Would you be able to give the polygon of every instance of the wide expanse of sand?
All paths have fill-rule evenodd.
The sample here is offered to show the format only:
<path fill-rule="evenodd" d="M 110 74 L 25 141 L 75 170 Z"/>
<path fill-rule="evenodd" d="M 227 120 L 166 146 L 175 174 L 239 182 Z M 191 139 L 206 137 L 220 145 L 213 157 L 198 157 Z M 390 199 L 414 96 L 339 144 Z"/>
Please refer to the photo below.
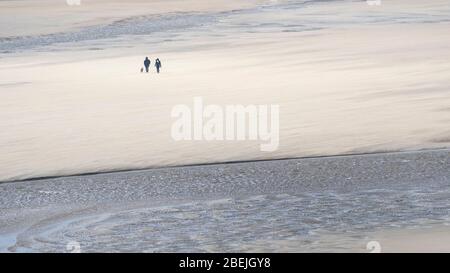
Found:
<path fill-rule="evenodd" d="M 322 4 L 305 11 L 310 13 L 298 18 L 286 15 L 283 20 L 318 21 L 335 7 L 356 23 L 328 26 L 306 31 L 282 31 L 278 29 L 250 32 L 223 27 L 228 18 L 217 20 L 218 27 L 186 29 L 181 32 L 88 41 L 0 55 L 0 181 L 69 174 L 160 166 L 269 158 L 292 157 L 450 147 L 450 49 L 450 23 L 444 22 L 425 23 L 418 21 L 397 24 L 388 19 L 380 23 L 362 24 L 354 14 L 367 12 L 370 7 L 353 2 L 338 5 Z M 202 96 L 205 104 L 280 104 L 280 146 L 276 152 L 261 152 L 258 141 L 173 141 L 170 132 L 174 120 L 169 113 L 176 104 L 192 105 L 194 96 Z M 152 1 L 147 5 L 158 5 L 156 12 L 167 12 L 184 7 L 186 11 L 210 9 L 209 0 L 197 5 L 179 4 L 185 1 Z M 158 56 L 163 61 L 163 74 L 140 74 L 143 58 L 148 55 L 152 60 Z M 401 6 L 385 4 L 379 14 L 402 19 Z M 129 8 L 125 5 L 123 11 L 107 12 L 109 18 L 147 12 L 139 8 Z M 250 5 L 237 2 L 218 1 L 215 11 Z M 442 1 L 428 1 L 420 11 L 441 10 Z M 272 20 L 269 14 L 254 18 L 251 12 L 245 17 L 247 21 Z M 410 13 L 418 2 L 400 1 Z M 44 32 L 53 31 L 54 24 L 50 23 L 51 29 L 36 27 Z M 2 36 L 8 35 L 8 29 L 1 27 Z M 104 17 L 92 16 L 94 23 Z M 82 25 L 89 24 L 90 20 L 83 20 Z"/>
<path fill-rule="evenodd" d="M 415 226 L 394 227 L 387 227 L 368 232 L 358 233 L 321 234 L 316 242 L 317 246 L 313 251 L 318 252 L 331 252 L 374 253 L 450 253 L 450 227 L 447 222 L 443 223 L 423 222 Z M 282 248 L 288 251 L 292 250 L 293 246 L 296 242 L 287 241 L 280 244 Z"/>

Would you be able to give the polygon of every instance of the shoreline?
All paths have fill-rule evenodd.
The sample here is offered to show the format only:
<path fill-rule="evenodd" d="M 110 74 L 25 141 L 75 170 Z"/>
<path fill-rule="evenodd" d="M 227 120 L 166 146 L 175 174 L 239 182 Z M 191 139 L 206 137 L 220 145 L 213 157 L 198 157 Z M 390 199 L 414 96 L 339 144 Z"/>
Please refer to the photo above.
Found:
<path fill-rule="evenodd" d="M 425 152 L 437 152 L 448 151 L 450 154 L 450 148 L 446 147 L 440 148 L 425 148 L 417 150 L 411 149 L 374 152 L 363 153 L 355 153 L 328 155 L 307 156 L 301 157 L 270 158 L 231 161 L 217 162 L 204 163 L 180 165 L 172 165 L 148 167 L 137 169 L 126 169 L 108 170 L 96 172 L 80 173 L 76 173 L 67 175 L 35 177 L 19 180 L 10 180 L 0 181 L 0 185 L 8 183 L 17 183 L 62 178 L 81 177 L 95 175 L 136 172 L 145 171 L 161 170 L 193 167 L 214 166 L 253 163 L 297 160 L 320 159 L 332 159 L 344 157 L 359 157 L 383 155 L 420 153 Z"/>
<path fill-rule="evenodd" d="M 124 2 L 119 0 L 92 0 L 87 2 L 81 1 L 81 5 L 69 6 L 65 0 L 45 0 L 38 2 L 30 0 L 22 1 L 10 1 L 0 2 L 0 24 L 4 21 L 9 23 L 11 31 L 9 32 L 5 29 L 0 32 L 0 38 L 9 38 L 25 36 L 42 35 L 46 35 L 80 30 L 87 27 L 110 24 L 114 22 L 141 16 L 157 15 L 179 12 L 220 12 L 244 8 L 254 7 L 264 2 L 259 0 L 246 1 L 242 0 L 234 1 L 230 5 L 230 1 L 224 0 L 215 1 L 213 6 L 201 0 L 173 0 L 168 3 L 166 1 L 154 0 L 147 1 L 143 0 L 132 0 Z M 47 14 L 43 18 L 42 14 Z"/>
<path fill-rule="evenodd" d="M 387 252 L 406 247 L 410 228 L 417 229 L 416 234 L 427 234 L 434 238 L 434 231 L 421 230 L 430 224 L 450 225 L 449 205 L 450 190 L 449 150 L 323 158 L 299 159 L 187 167 L 69 177 L 0 184 L 0 220 L 3 224 L 0 233 L 0 241 L 12 242 L 12 234 L 16 234 L 16 244 L 5 247 L 18 251 L 41 251 L 45 252 L 64 251 L 68 238 L 79 240 L 86 252 L 109 251 L 146 252 L 212 251 L 321 252 L 360 252 L 369 240 L 380 240 Z M 246 239 L 240 245 L 233 242 L 242 240 L 243 235 Z M 131 235 L 127 227 L 134 227 Z M 225 222 L 229 229 L 223 230 Z M 403 237 L 395 235 L 398 231 Z"/>

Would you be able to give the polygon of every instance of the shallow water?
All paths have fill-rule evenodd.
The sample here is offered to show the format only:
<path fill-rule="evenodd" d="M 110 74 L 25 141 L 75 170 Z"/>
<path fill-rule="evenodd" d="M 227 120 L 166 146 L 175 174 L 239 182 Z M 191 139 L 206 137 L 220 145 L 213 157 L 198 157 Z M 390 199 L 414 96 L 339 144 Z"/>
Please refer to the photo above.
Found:
<path fill-rule="evenodd" d="M 69 177 L 14 183 L 0 184 L 0 223 L 0 251 L 23 252 L 66 252 L 67 243 L 80 245 L 82 252 L 196 252 L 243 252 L 364 251 L 370 236 L 377 230 L 423 228 L 433 224 L 450 224 L 450 177 L 448 163 L 450 159 L 448 150 L 437 151 L 312 159 L 304 159 L 162 169 Z"/>
<path fill-rule="evenodd" d="M 30 229 L 18 236 L 17 247 L 10 247 L 9 251 L 54 252 L 65 252 L 67 243 L 78 242 L 82 251 L 91 252 L 103 251 L 124 252 L 236 252 L 246 251 L 267 252 L 339 251 L 339 239 L 333 242 L 336 248 L 330 248 L 330 242 L 321 242 L 321 236 L 327 234 L 341 234 L 343 251 L 350 240 L 356 245 L 365 245 L 368 232 L 382 228 L 409 227 L 421 226 L 423 219 L 443 223 L 450 223 L 450 190 L 438 191 L 431 188 L 426 190 L 420 189 L 411 189 L 407 191 L 391 190 L 377 190 L 357 192 L 349 194 L 340 194 L 333 192 L 325 192 L 318 194 L 291 194 L 263 195 L 236 199 L 232 198 L 209 201 L 198 201 L 160 207 L 145 206 L 141 208 L 106 210 L 97 214 L 64 218 Z M 4 237 L 1 244 L 11 246 L 15 245 L 12 238 Z"/>

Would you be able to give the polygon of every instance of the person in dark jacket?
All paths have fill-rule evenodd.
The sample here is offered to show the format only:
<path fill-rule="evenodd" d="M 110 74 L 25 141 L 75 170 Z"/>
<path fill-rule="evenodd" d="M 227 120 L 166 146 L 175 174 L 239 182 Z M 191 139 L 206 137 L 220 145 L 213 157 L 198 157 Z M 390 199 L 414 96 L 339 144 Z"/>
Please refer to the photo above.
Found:
<path fill-rule="evenodd" d="M 144 61 L 144 64 L 146 72 L 147 74 L 149 71 L 149 69 L 151 62 L 147 56 Z"/>
<path fill-rule="evenodd" d="M 157 70 L 157 73 L 160 73 L 160 69 L 162 66 L 161 62 L 159 58 L 157 58 L 155 62 L 155 66 Z"/>

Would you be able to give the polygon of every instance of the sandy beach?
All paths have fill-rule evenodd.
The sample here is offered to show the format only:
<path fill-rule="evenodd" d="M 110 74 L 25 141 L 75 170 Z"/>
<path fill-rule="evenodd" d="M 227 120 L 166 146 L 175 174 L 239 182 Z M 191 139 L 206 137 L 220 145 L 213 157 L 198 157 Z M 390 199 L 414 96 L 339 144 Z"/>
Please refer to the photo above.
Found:
<path fill-rule="evenodd" d="M 206 12 L 223 12 L 238 9 L 253 7 L 261 3 L 268 2 L 263 0 L 235 0 L 231 1 L 223 0 L 215 0 L 214 2 L 198 0 L 131 0 L 127 1 L 113 0 L 96 0 L 80 1 L 80 5 L 76 5 L 77 1 L 65 0 L 41 0 L 37 1 L 29 0 L 23 0 L 19 1 L 0 1 L 0 24 L 9 26 L 0 28 L 0 37 L 13 37 L 35 35 L 49 34 L 83 29 L 85 27 L 103 24 L 108 24 L 133 17 L 146 16 L 158 16 L 162 14 L 173 13 Z"/>
<path fill-rule="evenodd" d="M 81 242 L 84 251 L 177 252 L 183 251 L 304 252 L 369 252 L 366 244 L 371 241 L 380 242 L 383 252 L 448 251 L 450 112 L 450 8 L 446 0 L 419 1 L 415 0 L 382 1 L 381 6 L 370 6 L 364 1 L 237 0 L 229 1 L 178 0 L 84 1 L 78 7 L 56 0 L 0 2 L 0 252 L 62 252 L 70 239 Z M 207 105 L 280 105 L 279 147 L 276 151 L 262 152 L 259 141 L 175 141 L 171 135 L 173 107 L 180 104 L 192 106 L 194 97 L 201 97 Z M 162 59 L 162 72 L 140 73 L 145 56 Z M 234 226 L 233 230 L 220 230 L 219 226 Z M 129 230 L 134 228 L 134 237 L 126 239 Z M 248 233 L 255 228 L 260 237 Z"/>
<path fill-rule="evenodd" d="M 2 41 L 0 48 L 8 53 L 1 54 L 0 75 L 0 105 L 2 113 L 0 120 L 0 181 L 8 181 L 29 178 L 92 172 L 230 161 L 423 149 L 449 147 L 450 64 L 448 8 L 443 1 L 391 1 L 379 7 L 371 7 L 363 3 L 340 1 L 332 4 L 283 1 L 270 5 L 250 7 L 238 3 L 235 11 L 227 12 L 229 5 L 223 4 L 212 10 L 200 4 L 196 12 L 177 13 L 169 3 L 164 10 L 161 1 L 153 1 L 165 11 L 157 20 L 151 15 L 71 32 Z M 169 134 L 174 120 L 170 114 L 173 106 L 179 104 L 191 105 L 194 96 L 201 96 L 207 104 L 276 104 L 280 106 L 280 145 L 278 150 L 270 153 L 259 151 L 259 144 L 252 141 L 175 142 Z M 163 73 L 157 76 L 138 73 L 146 55 L 161 58 L 164 64 Z M 326 17 L 334 7 L 343 12 L 337 16 Z M 69 13 L 71 7 L 59 7 Z M 5 1 L 2 5 L 19 5 Z"/>
<path fill-rule="evenodd" d="M 0 184 L 0 252 L 66 252 L 67 243 L 78 242 L 83 252 L 363 252 L 368 253 L 367 244 L 376 240 L 381 246 L 381 252 L 450 252 L 449 236 L 450 222 L 450 175 L 448 149 L 423 152 L 390 153 L 374 155 L 346 156 L 167 168 L 5 183 Z"/>

